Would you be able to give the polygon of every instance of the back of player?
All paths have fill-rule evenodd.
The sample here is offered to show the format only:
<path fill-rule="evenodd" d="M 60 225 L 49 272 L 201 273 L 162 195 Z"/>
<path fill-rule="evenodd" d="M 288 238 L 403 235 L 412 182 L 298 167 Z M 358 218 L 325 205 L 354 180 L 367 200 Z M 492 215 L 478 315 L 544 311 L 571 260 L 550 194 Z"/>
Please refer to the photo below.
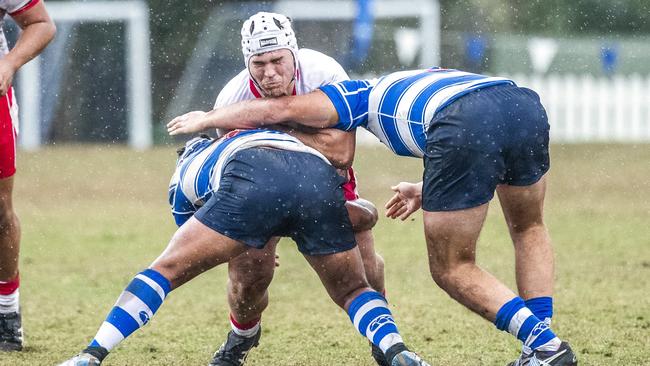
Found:
<path fill-rule="evenodd" d="M 302 253 L 308 255 L 324 255 L 352 249 L 355 245 L 342 192 L 339 188 L 345 181 L 320 153 L 304 145 L 291 136 L 276 131 L 256 130 L 233 131 L 217 141 L 206 139 L 197 139 L 190 142 L 179 160 L 177 168 L 170 184 L 170 201 L 177 224 L 181 225 L 192 216 L 219 233 L 261 250 L 273 236 L 287 236 L 293 238 Z M 318 192 L 313 190 L 314 186 L 319 186 Z M 304 174 L 308 166 L 310 174 Z"/>

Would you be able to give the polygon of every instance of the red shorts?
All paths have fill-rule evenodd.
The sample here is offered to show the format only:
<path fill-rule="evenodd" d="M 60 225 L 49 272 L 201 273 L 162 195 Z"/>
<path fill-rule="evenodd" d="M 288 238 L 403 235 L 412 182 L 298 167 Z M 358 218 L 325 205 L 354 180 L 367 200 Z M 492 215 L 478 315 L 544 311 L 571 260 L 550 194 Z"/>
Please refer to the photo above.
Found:
<path fill-rule="evenodd" d="M 11 87 L 7 94 L 0 98 L 0 179 L 10 177 L 14 175 L 16 170 L 15 160 L 16 156 L 17 122 L 17 108 L 13 96 L 13 90 Z"/>
<path fill-rule="evenodd" d="M 347 201 L 352 201 L 358 199 L 359 197 L 357 189 L 356 179 L 352 166 L 346 171 L 348 180 L 342 187 L 344 191 L 344 196 Z"/>

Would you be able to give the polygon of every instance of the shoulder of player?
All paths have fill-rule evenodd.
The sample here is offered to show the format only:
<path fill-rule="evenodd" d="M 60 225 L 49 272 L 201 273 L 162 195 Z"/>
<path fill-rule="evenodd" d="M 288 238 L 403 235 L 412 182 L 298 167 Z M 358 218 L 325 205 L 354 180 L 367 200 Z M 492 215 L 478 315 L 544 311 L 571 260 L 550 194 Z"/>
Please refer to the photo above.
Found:
<path fill-rule="evenodd" d="M 309 68 L 322 69 L 325 67 L 332 66 L 341 67 L 339 63 L 333 58 L 321 52 L 314 50 L 305 48 L 301 48 L 298 52 L 298 57 L 299 63 L 301 68 Z"/>
<path fill-rule="evenodd" d="M 223 88 L 219 93 L 216 100 L 215 107 L 232 104 L 237 102 L 254 98 L 254 95 L 250 91 L 249 81 L 250 79 L 248 71 L 244 69 L 237 75 L 227 82 Z"/>
<path fill-rule="evenodd" d="M 301 80 L 300 82 L 303 86 L 299 89 L 304 89 L 304 93 L 310 91 L 324 85 L 349 79 L 347 74 L 339 63 L 335 59 L 320 52 L 308 49 L 301 49 L 299 52 L 299 72 Z"/>

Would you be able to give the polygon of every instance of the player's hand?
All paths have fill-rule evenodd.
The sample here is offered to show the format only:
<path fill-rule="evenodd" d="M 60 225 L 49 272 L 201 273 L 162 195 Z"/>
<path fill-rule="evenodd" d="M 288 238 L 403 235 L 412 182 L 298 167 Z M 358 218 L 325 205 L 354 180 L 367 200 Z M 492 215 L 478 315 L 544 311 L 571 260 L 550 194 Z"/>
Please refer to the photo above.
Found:
<path fill-rule="evenodd" d="M 416 183 L 400 182 L 400 183 L 390 188 L 397 193 L 386 203 L 385 208 L 387 209 L 386 214 L 387 217 L 394 219 L 399 217 L 403 221 L 420 208 L 422 201 L 422 183 Z"/>
<path fill-rule="evenodd" d="M 171 120 L 167 125 L 167 130 L 169 134 L 173 136 L 183 134 L 188 134 L 203 131 L 204 129 L 202 122 L 207 112 L 199 111 L 192 111 L 177 117 Z"/>
<path fill-rule="evenodd" d="M 8 91 L 11 86 L 14 75 L 16 71 L 14 67 L 0 59 L 0 96 L 4 96 Z"/>

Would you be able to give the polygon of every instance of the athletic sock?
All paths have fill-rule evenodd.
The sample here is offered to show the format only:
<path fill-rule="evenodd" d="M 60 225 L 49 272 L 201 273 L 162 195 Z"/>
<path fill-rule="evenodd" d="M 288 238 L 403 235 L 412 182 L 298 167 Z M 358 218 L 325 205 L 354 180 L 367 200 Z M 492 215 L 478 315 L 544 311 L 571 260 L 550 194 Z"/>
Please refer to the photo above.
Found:
<path fill-rule="evenodd" d="M 135 276 L 135 277 L 122 293 L 104 322 L 103 322 L 93 340 L 89 345 L 89 349 L 96 347 L 102 347 L 109 351 L 135 331 L 147 323 L 159 308 L 171 289 L 170 282 L 156 270 L 146 269 Z"/>
<path fill-rule="evenodd" d="M 377 292 L 373 291 L 368 291 L 357 296 L 351 303 L 348 309 L 348 314 L 355 327 L 361 334 L 369 339 L 372 343 L 380 348 L 384 353 L 393 346 L 399 346 L 403 347 L 403 341 L 400 335 L 385 298 Z"/>
<path fill-rule="evenodd" d="M 553 314 L 553 301 L 552 297 L 538 297 L 525 300 L 525 306 L 530 309 L 535 316 L 546 323 L 547 325 L 551 326 L 551 321 Z"/>
<path fill-rule="evenodd" d="M 11 313 L 15 313 L 19 312 L 19 287 L 20 283 L 19 276 L 16 276 L 13 280 L 6 282 L 0 281 L 0 313 L 4 314 Z"/>
<path fill-rule="evenodd" d="M 232 314 L 230 314 L 230 319 L 231 327 L 234 333 L 240 336 L 248 338 L 252 337 L 259 331 L 261 322 L 261 318 L 253 319 L 255 320 L 245 323 L 238 323 L 234 318 Z"/>
<path fill-rule="evenodd" d="M 550 351 L 554 351 L 559 348 L 561 341 L 552 331 L 548 325 L 533 314 L 531 310 L 525 306 L 525 302 L 520 297 L 516 297 L 503 305 L 497 314 L 495 324 L 498 329 L 509 332 L 523 342 L 524 353 L 530 353 L 534 350 Z"/>

